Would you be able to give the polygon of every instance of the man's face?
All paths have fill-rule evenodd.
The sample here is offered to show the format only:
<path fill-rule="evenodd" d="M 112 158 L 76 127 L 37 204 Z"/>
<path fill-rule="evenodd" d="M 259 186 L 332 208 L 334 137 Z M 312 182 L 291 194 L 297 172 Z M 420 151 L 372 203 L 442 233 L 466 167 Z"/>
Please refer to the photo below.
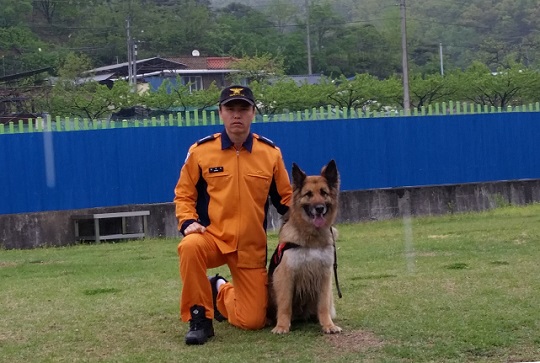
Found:
<path fill-rule="evenodd" d="M 228 133 L 232 135 L 247 135 L 250 129 L 250 126 L 255 116 L 255 107 L 244 101 L 240 100 L 234 100 L 220 106 L 219 111 L 219 115 L 224 124 L 224 126 Z"/>

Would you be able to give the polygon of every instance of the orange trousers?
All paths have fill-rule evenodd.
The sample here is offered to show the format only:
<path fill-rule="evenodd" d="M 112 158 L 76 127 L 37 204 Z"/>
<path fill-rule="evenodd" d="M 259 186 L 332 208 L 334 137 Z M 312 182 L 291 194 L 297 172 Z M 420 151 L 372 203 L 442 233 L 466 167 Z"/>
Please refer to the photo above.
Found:
<path fill-rule="evenodd" d="M 182 321 L 186 322 L 190 320 L 190 307 L 194 305 L 201 305 L 206 308 L 206 318 L 213 319 L 214 315 L 211 286 L 207 276 L 207 269 L 214 268 L 227 264 L 233 279 L 221 286 L 217 296 L 217 307 L 221 314 L 227 318 L 229 323 L 242 329 L 251 330 L 262 329 L 265 325 L 268 294 L 267 289 L 267 272 L 265 268 L 237 268 L 237 252 L 224 254 L 220 251 L 212 235 L 208 233 L 193 233 L 184 237 L 178 245 L 179 267 L 182 286 L 180 301 L 180 316 Z"/>

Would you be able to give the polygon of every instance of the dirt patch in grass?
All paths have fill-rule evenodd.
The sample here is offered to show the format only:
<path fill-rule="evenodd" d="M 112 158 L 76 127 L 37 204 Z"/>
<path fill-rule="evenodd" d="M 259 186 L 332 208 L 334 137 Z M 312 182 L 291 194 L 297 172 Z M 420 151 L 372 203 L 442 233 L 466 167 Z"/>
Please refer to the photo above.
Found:
<path fill-rule="evenodd" d="M 381 348 L 384 344 L 383 340 L 378 337 L 372 332 L 360 330 L 354 330 L 352 331 L 346 331 L 339 334 L 325 335 L 326 339 L 330 345 L 338 351 L 343 353 L 358 352 L 365 352 L 372 349 Z"/>
<path fill-rule="evenodd" d="M 450 235 L 428 235 L 428 238 L 433 239 L 444 239 L 450 237 Z"/>
<path fill-rule="evenodd" d="M 16 262 L 2 261 L 0 261 L 0 268 L 14 267 L 18 265 Z"/>

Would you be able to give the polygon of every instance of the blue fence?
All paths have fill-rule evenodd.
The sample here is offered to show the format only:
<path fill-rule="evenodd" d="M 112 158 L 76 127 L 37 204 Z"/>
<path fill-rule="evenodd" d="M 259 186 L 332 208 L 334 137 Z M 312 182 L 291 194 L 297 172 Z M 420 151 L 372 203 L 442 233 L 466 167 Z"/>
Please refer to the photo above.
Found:
<path fill-rule="evenodd" d="M 381 118 L 291 122 L 254 123 L 252 129 L 276 142 L 281 147 L 288 169 L 294 161 L 309 174 L 319 173 L 321 167 L 331 159 L 335 159 L 341 174 L 342 190 L 355 190 L 409 186 L 416 186 L 540 178 L 540 113 L 534 112 L 517 113 Z M 2 184 L 0 191 L 0 214 L 76 209 L 100 206 L 170 202 L 173 198 L 173 190 L 189 146 L 199 138 L 221 130 L 222 125 L 185 127 L 165 126 L 60 132 L 41 132 L 0 135 L 0 173 Z"/>

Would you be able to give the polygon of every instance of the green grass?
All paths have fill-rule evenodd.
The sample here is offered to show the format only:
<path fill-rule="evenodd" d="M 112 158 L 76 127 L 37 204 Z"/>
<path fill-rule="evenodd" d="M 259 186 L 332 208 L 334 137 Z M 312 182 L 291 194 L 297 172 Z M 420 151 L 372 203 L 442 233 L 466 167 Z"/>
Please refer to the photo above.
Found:
<path fill-rule="evenodd" d="M 180 287 L 176 249 L 177 239 L 155 239 L 58 248 L 0 251 L 0 362 L 360 362 L 511 362 L 540 360 L 540 204 L 523 207 L 505 207 L 481 213 L 363 223 L 338 226 L 340 233 L 338 244 L 339 274 L 343 298 L 336 298 L 337 322 L 345 331 L 340 335 L 324 336 L 314 324 L 294 325 L 291 333 L 284 336 L 272 335 L 269 328 L 258 331 L 242 331 L 224 323 L 215 323 L 216 337 L 203 346 L 187 346 L 182 342 L 188 326 L 178 320 L 178 302 Z M 276 245 L 276 235 L 270 235 L 270 245 Z M 219 271 L 227 275 L 228 271 L 223 267 Z"/>

